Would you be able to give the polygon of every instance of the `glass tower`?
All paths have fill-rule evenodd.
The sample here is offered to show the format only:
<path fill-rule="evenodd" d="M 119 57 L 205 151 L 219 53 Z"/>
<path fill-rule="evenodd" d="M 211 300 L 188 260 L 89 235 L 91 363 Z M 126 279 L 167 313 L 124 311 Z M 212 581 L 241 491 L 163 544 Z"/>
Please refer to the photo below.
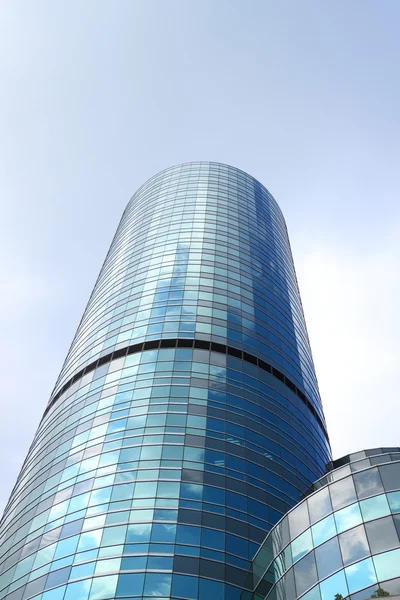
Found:
<path fill-rule="evenodd" d="M 297 502 L 313 481 L 323 476 L 331 455 L 285 222 L 273 197 L 257 180 L 236 168 L 213 162 L 196 162 L 169 168 L 150 179 L 133 196 L 124 213 L 0 525 L 0 600 L 94 600 L 120 598 L 207 600 L 238 600 L 251 560 L 268 531 Z"/>

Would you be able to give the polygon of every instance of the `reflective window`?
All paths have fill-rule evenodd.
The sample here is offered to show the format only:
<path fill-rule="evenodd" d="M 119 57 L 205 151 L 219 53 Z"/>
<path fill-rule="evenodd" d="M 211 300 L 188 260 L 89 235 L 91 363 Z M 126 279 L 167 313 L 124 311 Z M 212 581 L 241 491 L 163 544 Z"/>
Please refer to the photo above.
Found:
<path fill-rule="evenodd" d="M 343 566 L 342 559 L 337 538 L 335 537 L 316 549 L 315 554 L 318 573 L 318 578 L 321 579 L 325 578 L 339 569 Z"/>
<path fill-rule="evenodd" d="M 163 596 L 170 596 L 171 587 L 172 575 L 167 573 L 147 573 L 145 578 L 144 595 L 160 597 Z M 128 592 L 131 594 L 133 592 Z"/>
<path fill-rule="evenodd" d="M 358 503 L 356 503 L 335 513 L 334 516 L 338 533 L 340 533 L 357 525 L 362 522 L 362 518 L 360 510 Z"/>
<path fill-rule="evenodd" d="M 377 554 L 383 551 L 397 547 L 399 544 L 399 538 L 392 517 L 391 516 L 367 523 L 366 523 L 365 527 L 372 554 Z"/>
<path fill-rule="evenodd" d="M 210 600 L 210 598 L 223 598 L 223 592 L 224 588 L 223 584 L 217 581 L 213 581 L 208 579 L 200 578 L 199 585 L 199 600 Z"/>
<path fill-rule="evenodd" d="M 67 589 L 65 593 L 64 600 L 87 600 L 89 593 L 91 585 L 91 579 L 76 582 L 68 584 Z"/>
<path fill-rule="evenodd" d="M 393 517 L 394 524 L 398 535 L 400 539 L 400 514 L 394 514 Z"/>
<path fill-rule="evenodd" d="M 297 563 L 293 566 L 295 578 L 296 590 L 298 596 L 302 594 L 309 588 L 315 584 L 317 580 L 317 571 L 315 561 L 314 553 L 312 552 Z"/>
<path fill-rule="evenodd" d="M 312 531 L 308 530 L 291 543 L 293 562 L 298 560 L 313 548 L 313 545 L 311 536 L 311 532 Z"/>
<path fill-rule="evenodd" d="M 296 600 L 297 597 L 296 592 L 294 572 L 294 569 L 290 569 L 282 579 L 282 585 L 283 593 L 285 597 L 285 600 Z M 243 598 L 240 599 L 243 600 Z"/>
<path fill-rule="evenodd" d="M 400 511 L 400 492 L 391 492 L 387 494 L 387 498 L 389 503 L 390 509 L 392 513 L 399 513 Z"/>
<path fill-rule="evenodd" d="M 357 500 L 357 498 L 352 477 L 345 477 L 347 478 L 334 483 L 329 487 L 332 501 L 333 509 L 336 511 L 343 507 L 348 505 Z"/>
<path fill-rule="evenodd" d="M 322 600 L 334 600 L 336 595 L 339 594 L 344 597 L 348 594 L 348 589 L 344 571 L 342 570 L 326 579 L 320 583 L 320 587 L 321 595 Z"/>
<path fill-rule="evenodd" d="M 333 515 L 330 515 L 318 523 L 312 526 L 311 530 L 314 543 L 315 546 L 320 545 L 333 536 L 336 535 L 336 529 L 334 517 Z"/>
<path fill-rule="evenodd" d="M 43 593 L 41 600 L 63 600 L 66 588 L 66 586 L 61 586 L 63 587 L 56 588 Z M 89 589 L 86 596 L 82 596 L 82 600 L 86 600 L 88 597 Z M 20 596 L 15 595 L 17 596 L 14 597 L 19 600 Z M 89 580 L 89 587 L 90 589 L 91 580 Z M 10 599 L 14 600 L 14 598 Z"/>
<path fill-rule="evenodd" d="M 105 577 L 98 577 L 94 578 L 92 584 L 89 596 L 89 600 L 100 600 L 101 598 L 105 598 L 114 596 L 117 585 L 118 580 L 118 576 L 114 575 L 110 576 Z"/>
<path fill-rule="evenodd" d="M 396 549 L 388 552 L 383 553 L 373 557 L 373 561 L 376 571 L 377 577 L 379 581 L 383 581 L 400 575 L 400 549 Z"/>
<path fill-rule="evenodd" d="M 359 473 L 354 474 L 353 477 L 357 493 L 359 499 L 367 498 L 370 496 L 384 492 L 381 479 L 377 468 L 371 469 L 371 468 L 366 470 Z"/>
<path fill-rule="evenodd" d="M 393 463 L 379 467 L 379 471 L 381 476 L 384 488 L 387 491 L 400 490 L 400 463 Z"/>
<path fill-rule="evenodd" d="M 390 514 L 390 510 L 386 496 L 383 493 L 382 495 L 367 499 L 360 502 L 360 506 L 362 514 L 364 521 L 366 521 L 379 518 Z"/>
<path fill-rule="evenodd" d="M 321 600 L 321 596 L 320 587 L 321 586 L 317 585 L 308 592 L 306 594 L 302 596 L 302 600 Z"/>
<path fill-rule="evenodd" d="M 388 592 L 391 596 L 400 595 L 400 578 L 396 578 L 389 581 L 385 581 L 384 586 L 384 590 Z"/>
<path fill-rule="evenodd" d="M 172 595 L 181 598 L 185 598 L 188 600 L 197 600 L 198 594 L 198 579 L 194 577 L 179 575 L 173 575 L 172 590 Z"/>
<path fill-rule="evenodd" d="M 346 575 L 349 591 L 351 593 L 376 582 L 377 581 L 374 566 L 371 558 L 367 558 L 367 559 L 345 568 Z"/>
<path fill-rule="evenodd" d="M 363 525 L 361 525 L 343 533 L 339 537 L 339 541 L 344 563 L 346 565 L 359 560 L 369 555 L 370 553 L 368 542 Z"/>
<path fill-rule="evenodd" d="M 294 539 L 295 538 L 309 527 L 310 523 L 309 519 L 307 503 L 303 501 L 298 507 L 291 511 L 288 515 L 289 525 L 291 538 Z"/>
<path fill-rule="evenodd" d="M 327 515 L 332 512 L 332 506 L 328 486 L 315 494 L 308 499 L 308 504 L 310 516 L 311 523 L 315 523 Z"/>

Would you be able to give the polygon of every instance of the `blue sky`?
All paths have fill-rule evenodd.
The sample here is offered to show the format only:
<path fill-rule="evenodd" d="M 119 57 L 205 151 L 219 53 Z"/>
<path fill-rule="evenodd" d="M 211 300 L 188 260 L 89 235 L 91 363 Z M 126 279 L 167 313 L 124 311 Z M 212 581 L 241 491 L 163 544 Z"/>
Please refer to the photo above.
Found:
<path fill-rule="evenodd" d="M 398 314 L 400 243 L 399 163 L 400 143 L 399 24 L 400 4 L 397 0 L 339 0 L 332 2 L 313 0 L 217 0 L 41 1 L 4 0 L 0 4 L 0 192 L 2 217 L 0 221 L 1 279 L 0 316 L 2 381 L 0 437 L 2 485 L 0 491 L 0 509 L 4 506 L 26 454 L 122 212 L 132 193 L 150 176 L 173 164 L 195 160 L 216 160 L 240 167 L 259 179 L 278 200 L 287 220 L 334 456 L 367 447 L 400 444 L 398 380 L 400 321 Z"/>

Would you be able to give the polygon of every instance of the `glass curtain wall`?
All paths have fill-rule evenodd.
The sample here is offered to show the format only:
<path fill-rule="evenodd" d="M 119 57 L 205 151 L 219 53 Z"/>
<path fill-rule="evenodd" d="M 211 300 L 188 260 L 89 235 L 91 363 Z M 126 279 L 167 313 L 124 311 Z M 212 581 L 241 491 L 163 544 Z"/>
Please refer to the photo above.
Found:
<path fill-rule="evenodd" d="M 398 597 L 400 593 L 400 448 L 378 448 L 359 452 L 334 462 L 334 470 L 317 482 L 312 489 L 317 490 L 292 510 L 273 528 L 262 545 L 253 562 L 245 588 L 253 591 L 243 591 L 242 600 L 344 600 L 365 600 L 392 595 Z"/>
<path fill-rule="evenodd" d="M 201 599 L 238 600 L 249 565 L 266 533 L 299 499 L 312 482 L 322 476 L 331 457 L 324 418 L 284 219 L 274 199 L 257 180 L 236 168 L 216 163 L 200 162 L 172 167 L 153 177 L 138 190 L 126 208 L 55 387 L 0 524 L 0 600 L 95 600 L 116 598 Z"/>

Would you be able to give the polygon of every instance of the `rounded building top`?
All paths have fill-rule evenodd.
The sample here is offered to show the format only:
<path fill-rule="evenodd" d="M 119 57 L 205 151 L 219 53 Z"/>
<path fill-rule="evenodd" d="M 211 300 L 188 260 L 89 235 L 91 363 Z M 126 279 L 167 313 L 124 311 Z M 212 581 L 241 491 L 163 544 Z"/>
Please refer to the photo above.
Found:
<path fill-rule="evenodd" d="M 231 186 L 235 178 L 241 180 L 254 183 L 262 189 L 267 195 L 270 200 L 276 207 L 284 222 L 284 215 L 278 203 L 268 189 L 256 178 L 245 171 L 234 166 L 216 161 L 192 161 L 170 166 L 157 173 L 144 182 L 132 197 L 130 202 L 149 185 L 154 183 L 167 177 L 173 179 L 174 175 L 181 175 L 187 172 L 188 176 L 194 176 L 196 172 L 199 177 L 208 173 L 218 173 L 219 177 L 226 177 L 230 180 L 229 183 Z"/>

